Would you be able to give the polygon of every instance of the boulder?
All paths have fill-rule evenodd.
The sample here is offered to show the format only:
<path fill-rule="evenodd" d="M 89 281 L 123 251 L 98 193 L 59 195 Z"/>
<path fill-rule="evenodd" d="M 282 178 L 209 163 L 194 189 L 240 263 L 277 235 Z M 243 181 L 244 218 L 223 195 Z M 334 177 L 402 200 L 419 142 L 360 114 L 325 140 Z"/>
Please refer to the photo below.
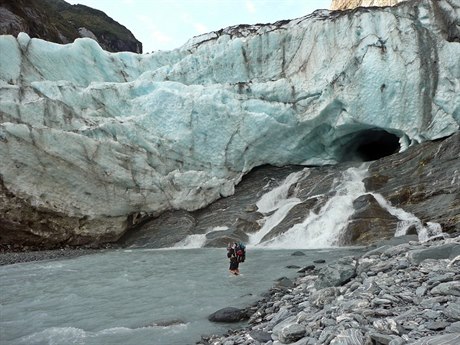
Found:
<path fill-rule="evenodd" d="M 297 341 L 304 337 L 304 336 L 306 332 L 305 326 L 302 325 L 297 323 L 293 323 L 286 326 L 279 332 L 278 336 L 280 341 L 285 344 L 289 344 Z"/>
<path fill-rule="evenodd" d="M 348 330 L 344 330 L 337 335 L 330 343 L 332 345 L 365 345 L 369 344 L 366 337 L 364 337 L 363 333 L 358 329 L 346 329 Z"/>
<path fill-rule="evenodd" d="M 413 250 L 408 252 L 408 257 L 411 262 L 415 264 L 419 264 L 423 261 L 427 259 L 452 259 L 459 255 L 460 255 L 460 244 L 454 243 L 448 243 L 443 245 L 431 247 L 425 249 L 421 249 Z"/>
<path fill-rule="evenodd" d="M 435 295 L 439 295 L 456 296 L 460 297 L 460 282 L 457 280 L 453 281 L 447 282 L 441 283 L 433 288 L 432 290 L 431 288 L 431 294 Z"/>
<path fill-rule="evenodd" d="M 215 312 L 208 316 L 208 320 L 212 322 L 231 323 L 240 322 L 240 321 L 248 319 L 248 317 L 247 313 L 245 309 L 241 309 L 234 307 L 228 307 L 218 310 Z"/>
<path fill-rule="evenodd" d="M 278 288 L 285 289 L 290 288 L 294 286 L 294 284 L 291 279 L 290 279 L 286 277 L 282 277 L 278 279 L 277 279 L 274 286 Z"/>
<path fill-rule="evenodd" d="M 455 345 L 460 344 L 460 333 L 451 333 L 453 334 L 448 334 L 431 336 L 422 338 L 412 343 L 411 345 L 444 345 L 442 344 L 449 345 Z"/>
<path fill-rule="evenodd" d="M 334 263 L 330 264 L 326 266 L 321 269 L 315 282 L 315 289 L 322 289 L 327 287 L 340 286 L 346 283 L 351 279 L 356 276 L 356 263 L 352 257 L 346 257 L 341 259 Z"/>
<path fill-rule="evenodd" d="M 258 330 L 254 330 L 249 332 L 249 336 L 253 339 L 261 343 L 265 343 L 270 341 L 272 340 L 271 335 L 270 333 L 263 331 Z"/>

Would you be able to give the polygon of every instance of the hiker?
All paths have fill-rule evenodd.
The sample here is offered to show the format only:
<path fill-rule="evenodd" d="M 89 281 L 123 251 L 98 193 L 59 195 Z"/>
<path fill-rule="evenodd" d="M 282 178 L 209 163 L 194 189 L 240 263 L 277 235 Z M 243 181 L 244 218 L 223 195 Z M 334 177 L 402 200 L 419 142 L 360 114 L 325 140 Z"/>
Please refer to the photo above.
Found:
<path fill-rule="evenodd" d="M 230 265 L 229 270 L 232 274 L 237 275 L 241 274 L 240 273 L 239 268 L 239 263 L 244 262 L 245 260 L 245 247 L 243 243 L 238 243 L 234 242 L 236 243 L 229 243 L 227 247 L 227 256 L 230 260 Z"/>

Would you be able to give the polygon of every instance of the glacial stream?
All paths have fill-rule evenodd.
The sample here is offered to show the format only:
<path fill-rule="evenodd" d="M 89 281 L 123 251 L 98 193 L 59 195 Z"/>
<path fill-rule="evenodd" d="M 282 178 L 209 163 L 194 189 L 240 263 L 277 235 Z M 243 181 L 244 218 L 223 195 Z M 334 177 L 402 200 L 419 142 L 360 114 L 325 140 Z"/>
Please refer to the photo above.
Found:
<path fill-rule="evenodd" d="M 223 333 L 229 328 L 245 325 L 217 324 L 207 321 L 208 315 L 221 308 L 229 306 L 244 307 L 261 298 L 261 294 L 274 285 L 276 279 L 284 276 L 295 277 L 297 269 L 287 268 L 288 265 L 306 266 L 316 259 L 324 259 L 328 262 L 342 255 L 352 255 L 357 249 L 302 250 L 306 256 L 292 256 L 293 250 L 248 249 L 247 261 L 241 265 L 241 276 L 229 276 L 225 249 L 202 249 L 132 250 L 115 250 L 71 259 L 14 264 L 0 267 L 0 344 L 5 345 L 66 345 L 70 344 L 87 345 L 176 345 L 196 344 L 202 334 Z"/>

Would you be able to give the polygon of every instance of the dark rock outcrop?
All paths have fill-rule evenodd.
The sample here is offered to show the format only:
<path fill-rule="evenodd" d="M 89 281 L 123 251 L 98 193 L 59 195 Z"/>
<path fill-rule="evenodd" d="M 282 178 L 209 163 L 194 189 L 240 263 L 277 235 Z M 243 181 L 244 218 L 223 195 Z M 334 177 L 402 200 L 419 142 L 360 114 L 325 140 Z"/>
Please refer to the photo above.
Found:
<path fill-rule="evenodd" d="M 379 240 L 392 238 L 395 233 L 395 229 L 399 220 L 383 208 L 382 208 L 371 194 L 366 194 L 357 198 L 353 203 L 355 211 L 349 221 L 349 223 L 346 229 L 341 235 L 341 245 L 350 245 L 358 243 L 363 244 L 370 244 Z"/>
<path fill-rule="evenodd" d="M 184 239 L 189 235 L 193 234 L 193 230 L 196 225 L 196 221 L 194 217 L 187 212 L 183 211 L 177 211 L 175 212 L 166 212 L 160 217 L 150 220 L 142 222 L 130 232 L 119 240 L 118 243 L 124 246 L 155 248 L 159 248 L 168 247 Z"/>
<path fill-rule="evenodd" d="M 401 153 L 385 157 L 372 163 L 369 168 L 369 177 L 364 180 L 367 191 L 377 192 L 385 197 L 391 204 L 401 208 L 415 215 L 423 222 L 436 222 L 440 224 L 444 232 L 460 232 L 460 161 L 459 157 L 460 147 L 460 131 L 453 135 L 445 139 L 416 145 Z"/>
<path fill-rule="evenodd" d="M 209 321 L 216 322 L 230 323 L 237 322 L 244 320 L 248 318 L 246 310 L 233 307 L 228 307 L 219 310 L 208 316 Z"/>
<path fill-rule="evenodd" d="M 25 32 L 31 37 L 64 44 L 73 42 L 76 38 L 87 37 L 96 40 L 103 49 L 112 52 L 129 51 L 142 54 L 142 45 L 127 28 L 110 18 L 103 12 L 80 4 L 72 5 L 62 0 L 43 0 L 39 1 L 17 0 L 0 0 L 0 34 L 10 34 L 16 36 L 21 32 Z"/>
<path fill-rule="evenodd" d="M 106 221 L 102 222 L 98 219 L 80 219 L 76 217 L 70 217 L 57 212 L 52 212 L 29 204 L 19 197 L 10 192 L 4 185 L 0 175 L 0 250 L 47 249 L 54 249 L 69 246 L 87 246 L 96 248 L 102 247 L 107 243 L 114 242 L 119 239 L 119 231 L 117 217 L 113 217 L 114 221 L 112 224 Z M 100 229 L 100 235 L 96 238 L 88 234 L 88 229 Z M 80 235 L 75 236 L 76 232 Z"/>

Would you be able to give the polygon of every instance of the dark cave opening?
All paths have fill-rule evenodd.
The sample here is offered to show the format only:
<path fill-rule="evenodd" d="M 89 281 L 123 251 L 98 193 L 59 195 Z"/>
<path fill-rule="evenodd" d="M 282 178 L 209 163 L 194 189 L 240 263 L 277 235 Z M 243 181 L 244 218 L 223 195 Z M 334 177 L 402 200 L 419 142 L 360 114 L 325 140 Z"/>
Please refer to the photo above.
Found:
<path fill-rule="evenodd" d="M 373 161 L 400 151 L 399 137 L 384 130 L 378 129 L 370 129 L 368 130 L 364 130 L 353 134 L 353 138 L 344 147 L 344 151 L 343 160 L 346 161 Z"/>

